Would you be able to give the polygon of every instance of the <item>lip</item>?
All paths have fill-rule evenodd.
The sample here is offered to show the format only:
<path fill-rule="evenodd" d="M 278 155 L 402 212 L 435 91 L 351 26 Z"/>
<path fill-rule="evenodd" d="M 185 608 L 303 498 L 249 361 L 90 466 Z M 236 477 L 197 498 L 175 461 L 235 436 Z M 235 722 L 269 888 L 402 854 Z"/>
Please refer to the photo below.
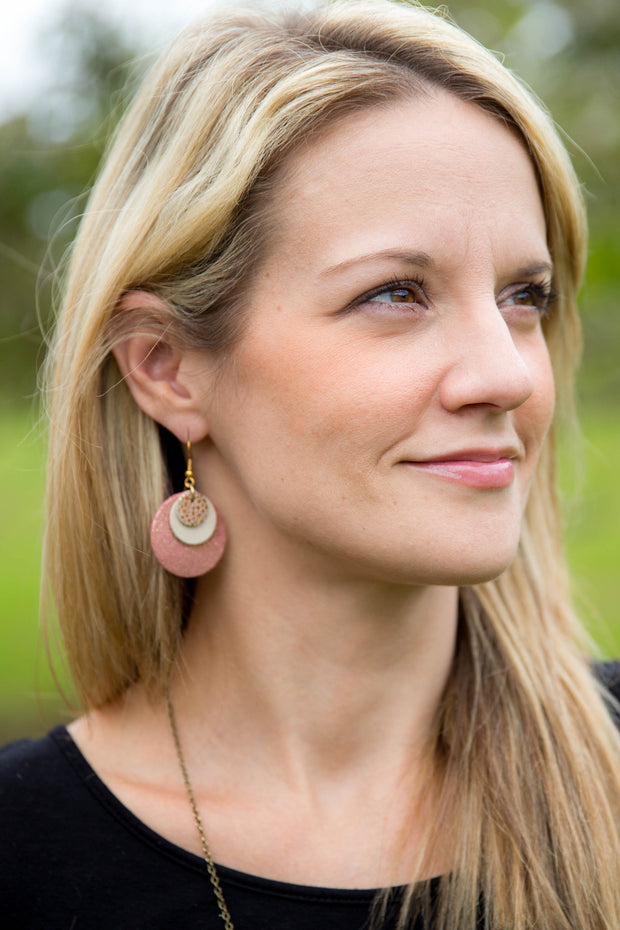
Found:
<path fill-rule="evenodd" d="M 441 455 L 432 459 L 405 461 L 403 464 L 434 476 L 473 488 L 488 489 L 505 488 L 514 481 L 514 460 L 518 458 L 517 450 L 513 448 L 503 449 L 470 449 Z"/>

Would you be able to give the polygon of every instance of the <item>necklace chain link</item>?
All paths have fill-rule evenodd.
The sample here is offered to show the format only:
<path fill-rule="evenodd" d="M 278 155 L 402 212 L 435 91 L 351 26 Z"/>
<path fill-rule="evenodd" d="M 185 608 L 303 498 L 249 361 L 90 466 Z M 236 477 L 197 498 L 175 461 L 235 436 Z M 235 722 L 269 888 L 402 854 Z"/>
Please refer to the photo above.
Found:
<path fill-rule="evenodd" d="M 234 926 L 226 903 L 218 874 L 210 852 L 205 831 L 199 812 L 180 741 L 174 709 L 169 691 L 166 691 L 166 700 L 169 720 L 178 760 L 199 838 L 203 855 L 207 868 L 210 881 L 218 906 L 220 916 L 224 923 L 226 930 L 234 930 Z"/>

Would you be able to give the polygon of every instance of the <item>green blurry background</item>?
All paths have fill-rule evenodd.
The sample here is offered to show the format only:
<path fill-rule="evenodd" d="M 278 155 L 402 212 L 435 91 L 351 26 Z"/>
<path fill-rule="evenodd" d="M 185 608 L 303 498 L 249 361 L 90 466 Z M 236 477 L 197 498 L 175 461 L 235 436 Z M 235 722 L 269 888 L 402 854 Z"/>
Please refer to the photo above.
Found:
<path fill-rule="evenodd" d="M 83 3 L 68 4 L 41 43 L 41 52 L 55 64 L 58 77 L 31 109 L 0 124 L 0 514 L 2 519 L 0 541 L 0 742 L 16 734 L 39 733 L 68 714 L 49 670 L 38 617 L 41 511 L 45 438 L 36 399 L 36 372 L 45 351 L 37 316 L 47 325 L 51 316 L 52 272 L 75 229 L 84 191 L 91 183 L 108 134 L 118 116 L 129 90 L 150 58 L 137 37 L 128 34 L 122 23 Z M 546 102 L 565 133 L 589 205 L 592 232 L 589 269 L 581 300 L 586 344 L 579 394 L 584 439 L 578 451 L 572 442 L 563 448 L 562 475 L 568 546 L 578 605 L 601 653 L 620 656 L 620 584 L 617 567 L 620 538 L 620 436 L 618 412 L 620 393 L 619 231 L 617 220 L 620 184 L 620 18 L 616 0 L 577 0 L 562 4 L 541 0 L 455 0 L 448 6 L 457 22 L 502 56 Z M 56 649 L 56 664 L 61 684 L 67 681 Z"/>

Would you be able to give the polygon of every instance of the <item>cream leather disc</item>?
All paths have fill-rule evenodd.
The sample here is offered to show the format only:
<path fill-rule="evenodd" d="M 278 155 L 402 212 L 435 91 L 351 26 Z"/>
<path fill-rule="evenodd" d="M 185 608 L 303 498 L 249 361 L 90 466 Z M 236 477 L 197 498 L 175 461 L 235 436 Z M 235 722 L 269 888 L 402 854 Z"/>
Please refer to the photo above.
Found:
<path fill-rule="evenodd" d="M 205 518 L 197 526 L 189 526 L 182 522 L 176 511 L 180 501 L 178 499 L 170 510 L 170 527 L 175 537 L 184 544 L 192 546 L 202 544 L 212 537 L 216 527 L 217 518 L 215 509 L 210 501 Z"/>

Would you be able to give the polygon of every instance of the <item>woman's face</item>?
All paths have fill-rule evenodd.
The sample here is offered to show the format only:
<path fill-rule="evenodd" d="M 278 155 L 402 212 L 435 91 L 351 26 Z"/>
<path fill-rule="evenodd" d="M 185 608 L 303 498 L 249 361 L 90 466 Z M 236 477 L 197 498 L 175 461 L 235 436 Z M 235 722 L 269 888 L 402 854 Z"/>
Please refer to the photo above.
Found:
<path fill-rule="evenodd" d="M 552 272 L 544 218 L 534 170 L 522 143 L 498 121 L 472 105 L 440 92 L 429 97 L 353 114 L 291 156 L 275 196 L 276 235 L 247 295 L 247 328 L 235 351 L 224 363 L 214 392 L 207 395 L 210 437 L 200 461 L 202 485 L 227 516 L 232 545 L 238 533 L 255 547 L 316 559 L 330 570 L 408 583 L 455 584 L 489 579 L 505 569 L 515 554 L 529 484 L 554 407 L 553 377 L 540 322 L 547 309 Z"/>

